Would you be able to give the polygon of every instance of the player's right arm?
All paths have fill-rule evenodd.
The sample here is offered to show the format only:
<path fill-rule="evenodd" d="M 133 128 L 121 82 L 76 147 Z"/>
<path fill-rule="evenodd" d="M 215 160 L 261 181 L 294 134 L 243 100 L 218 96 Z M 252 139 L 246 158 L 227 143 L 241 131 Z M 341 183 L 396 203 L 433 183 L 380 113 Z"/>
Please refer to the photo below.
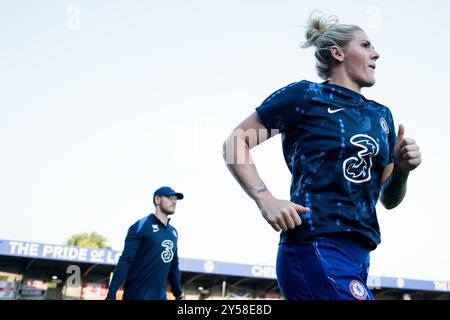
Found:
<path fill-rule="evenodd" d="M 125 280 L 128 274 L 130 267 L 134 260 L 137 251 L 141 243 L 142 238 L 139 234 L 138 229 L 138 222 L 129 228 L 125 241 L 124 249 L 116 267 L 109 288 L 106 300 L 116 300 L 116 293 L 118 289 Z"/>
<path fill-rule="evenodd" d="M 292 229 L 301 224 L 301 220 L 298 213 L 304 213 L 309 211 L 309 209 L 286 200 L 281 200 L 274 197 L 263 182 L 258 173 L 249 150 L 260 144 L 279 132 L 276 130 L 267 130 L 256 111 L 251 114 L 234 129 L 226 140 L 223 145 L 223 156 L 229 170 L 234 177 L 245 191 L 256 203 L 266 221 L 277 231 Z"/>

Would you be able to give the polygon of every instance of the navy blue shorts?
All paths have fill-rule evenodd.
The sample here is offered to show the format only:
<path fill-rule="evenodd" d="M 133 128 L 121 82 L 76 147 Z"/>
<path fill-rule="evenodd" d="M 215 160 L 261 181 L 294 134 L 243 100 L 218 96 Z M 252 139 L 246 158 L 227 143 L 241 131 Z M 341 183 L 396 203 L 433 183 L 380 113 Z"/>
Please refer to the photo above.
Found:
<path fill-rule="evenodd" d="M 283 243 L 279 245 L 277 259 L 276 269 L 278 285 L 284 298 L 288 300 L 373 300 L 373 296 L 366 284 L 370 260 L 370 249 L 360 243 L 358 239 L 348 234 L 337 234 L 319 236 L 297 243 Z"/>

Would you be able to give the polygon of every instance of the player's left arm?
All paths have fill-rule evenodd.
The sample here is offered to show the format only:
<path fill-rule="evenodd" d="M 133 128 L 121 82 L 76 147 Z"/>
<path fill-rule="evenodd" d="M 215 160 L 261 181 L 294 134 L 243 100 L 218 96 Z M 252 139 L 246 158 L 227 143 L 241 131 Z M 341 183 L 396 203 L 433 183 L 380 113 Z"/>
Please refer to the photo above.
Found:
<path fill-rule="evenodd" d="M 394 162 L 386 166 L 381 177 L 381 185 L 380 200 L 386 209 L 392 209 L 399 205 L 403 199 L 406 193 L 409 173 L 420 165 L 422 163 L 420 149 L 414 139 L 404 136 L 405 131 L 404 126 L 400 124 L 397 138 L 395 143 L 394 152 Z"/>
<path fill-rule="evenodd" d="M 174 296 L 177 300 L 183 299 L 183 294 L 181 286 L 181 276 L 179 268 L 178 250 L 176 249 L 174 252 L 174 256 L 171 262 L 171 264 L 169 272 L 169 281 L 171 286 L 171 290 Z"/>

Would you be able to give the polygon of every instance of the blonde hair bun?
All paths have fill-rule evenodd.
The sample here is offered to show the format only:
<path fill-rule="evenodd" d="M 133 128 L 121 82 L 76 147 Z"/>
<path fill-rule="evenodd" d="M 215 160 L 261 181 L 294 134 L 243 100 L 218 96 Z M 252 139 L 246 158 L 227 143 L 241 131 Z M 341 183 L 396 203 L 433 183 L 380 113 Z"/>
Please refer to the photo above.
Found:
<path fill-rule="evenodd" d="M 305 34 L 306 40 L 301 46 L 303 48 L 307 48 L 312 46 L 316 46 L 317 40 L 328 30 L 339 23 L 338 17 L 333 15 L 327 17 L 320 11 L 317 10 L 312 12 L 310 16 L 306 26 L 306 30 Z"/>

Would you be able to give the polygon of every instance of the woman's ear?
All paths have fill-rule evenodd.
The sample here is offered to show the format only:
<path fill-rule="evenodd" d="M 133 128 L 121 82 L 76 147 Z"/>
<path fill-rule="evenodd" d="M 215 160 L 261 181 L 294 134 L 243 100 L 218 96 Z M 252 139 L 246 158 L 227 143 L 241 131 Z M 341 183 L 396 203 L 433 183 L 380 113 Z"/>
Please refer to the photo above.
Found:
<path fill-rule="evenodd" d="M 332 46 L 330 50 L 331 52 L 332 57 L 336 60 L 340 62 L 343 62 L 344 58 L 344 54 L 342 50 L 340 48 L 336 46 Z"/>

